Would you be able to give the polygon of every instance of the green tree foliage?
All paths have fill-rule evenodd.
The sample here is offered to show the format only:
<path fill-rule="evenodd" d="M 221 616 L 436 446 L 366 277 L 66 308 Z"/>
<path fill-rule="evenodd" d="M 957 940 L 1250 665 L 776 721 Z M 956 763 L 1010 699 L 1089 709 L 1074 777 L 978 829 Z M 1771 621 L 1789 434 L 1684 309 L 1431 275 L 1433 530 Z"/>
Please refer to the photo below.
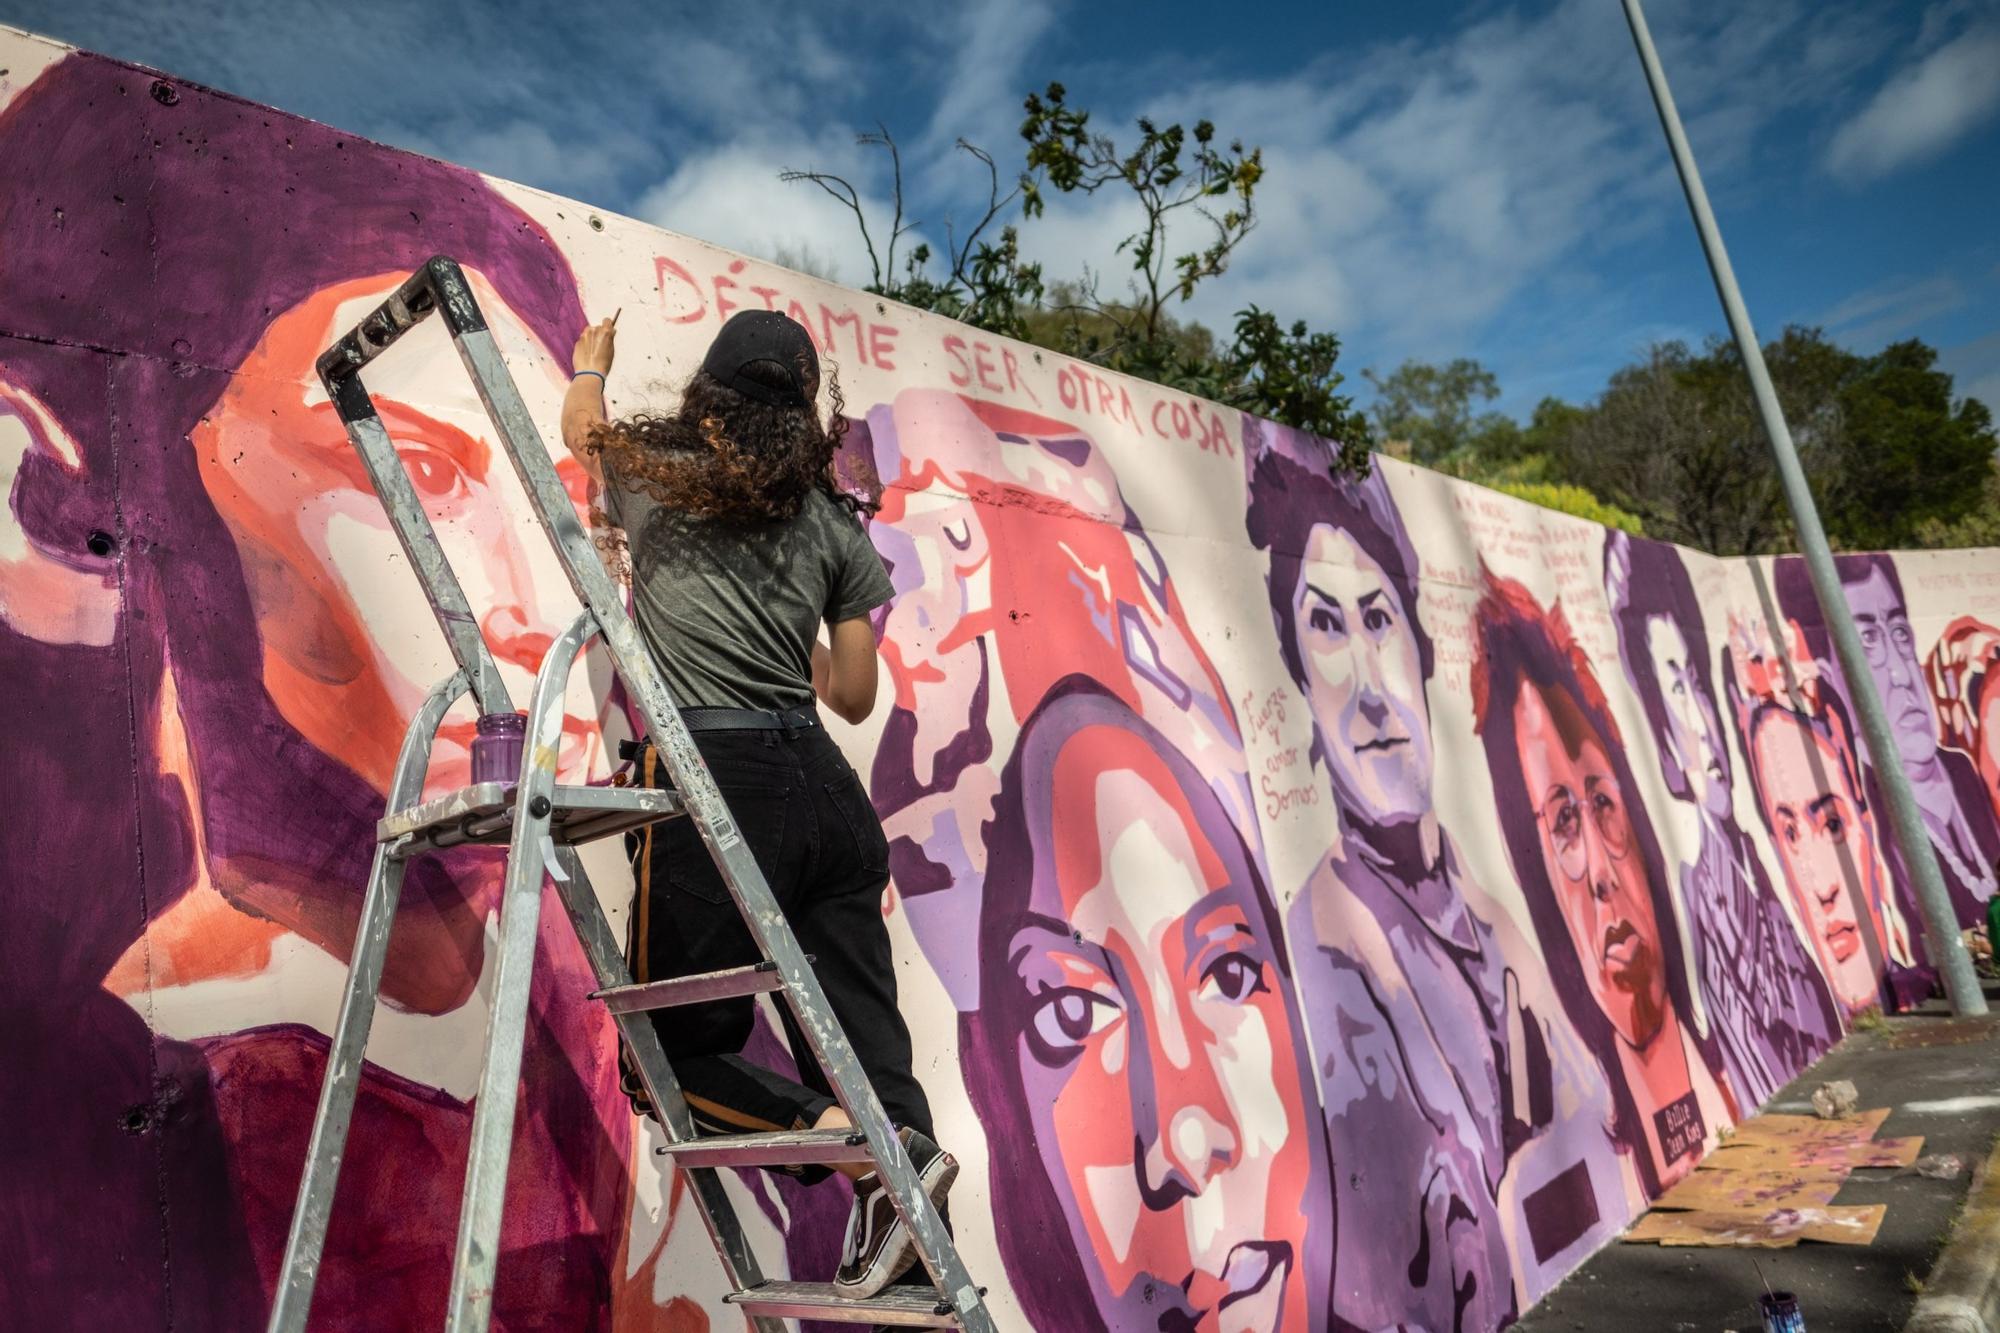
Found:
<path fill-rule="evenodd" d="M 1978 518 L 1983 488 L 1986 498 L 1983 518 L 1994 518 L 1991 491 L 1997 442 L 1989 406 L 1973 398 L 1953 402 L 1952 376 L 1936 368 L 1937 352 L 1918 340 L 1897 342 L 1872 358 L 1853 358 L 1833 395 L 1839 411 L 1838 457 L 1826 484 L 1818 488 L 1825 521 L 1849 548 L 1892 549 L 1917 543 L 1927 523 L 1945 525 Z"/>
<path fill-rule="evenodd" d="M 1385 448 L 1442 471 L 1587 518 L 1725 555 L 1792 550 L 1795 532 L 1735 344 L 1714 338 L 1698 352 L 1681 342 L 1658 343 L 1642 360 L 1618 370 L 1596 402 L 1584 407 L 1544 398 L 1525 425 L 1481 408 L 1499 396 L 1498 378 L 1476 361 L 1460 359 L 1441 366 L 1409 361 L 1388 375 L 1363 372 L 1379 395 L 1370 410 Z M 1832 543 L 1847 550 L 2000 543 L 2000 459 L 1991 414 L 1977 399 L 1954 400 L 1951 376 L 1937 369 L 1935 350 L 1916 340 L 1895 343 L 1871 357 L 1840 347 L 1816 329 L 1791 327 L 1764 349 L 1766 363 Z"/>
<path fill-rule="evenodd" d="M 1539 481 L 1527 482 L 1502 480 L 1493 483 L 1493 488 L 1503 493 L 1601 525 L 1621 529 L 1634 535 L 1645 536 L 1643 522 L 1635 515 L 1602 501 L 1585 489 L 1577 485 Z"/>
<path fill-rule="evenodd" d="M 1385 450 L 1458 477 L 1589 521 L 1643 535 L 1643 522 L 1635 515 L 1608 503 L 1564 477 L 1556 460 L 1564 437 L 1585 410 L 1545 397 L 1525 427 L 1504 414 L 1474 410 L 1500 396 L 1497 377 L 1475 360 L 1461 358 L 1441 366 L 1409 360 L 1388 375 L 1363 371 L 1379 395 L 1370 412 Z"/>
<path fill-rule="evenodd" d="M 1407 443 L 1410 460 L 1434 468 L 1466 450 L 1480 433 L 1496 429 L 1505 418 L 1493 413 L 1474 416 L 1473 402 L 1487 403 L 1500 396 L 1497 378 L 1476 361 L 1462 358 L 1440 366 L 1410 360 L 1385 377 L 1367 369 L 1362 372 L 1378 395 L 1370 414 L 1382 439 Z"/>
<path fill-rule="evenodd" d="M 1245 149 L 1240 139 L 1220 148 L 1212 123 L 1200 120 L 1190 133 L 1177 123 L 1163 128 L 1144 116 L 1137 121 L 1140 139 L 1130 152 L 1121 152 L 1111 137 L 1089 129 L 1090 112 L 1070 106 L 1061 83 L 1050 83 L 1044 93 L 1027 96 L 1021 135 L 1028 145 L 1022 187 L 1024 214 L 1039 217 L 1044 205 L 1043 183 L 1061 193 L 1092 195 L 1107 187 L 1129 192 L 1141 206 L 1143 225 L 1119 244 L 1115 252 L 1129 256 L 1133 275 L 1130 301 L 1107 303 L 1096 299 L 1095 279 L 1087 276 L 1079 287 L 1087 312 L 1107 317 L 1113 335 L 1105 349 L 1114 357 L 1130 351 L 1145 356 L 1161 339 L 1168 300 L 1187 301 L 1203 281 L 1224 273 L 1230 255 L 1256 225 L 1255 190 L 1264 173 L 1260 148 Z M 1193 225 L 1203 240 L 1179 254 L 1168 233 L 1180 224 Z"/>
<path fill-rule="evenodd" d="M 1637 515 L 1652 536 L 1725 555 L 1765 551 L 1781 545 L 1789 532 L 1788 514 L 1747 393 L 1738 393 L 1714 358 L 1696 356 L 1681 342 L 1652 347 L 1645 360 L 1617 371 L 1596 404 L 1572 419 L 1552 450 L 1552 465 L 1564 478 Z M 1799 437 L 1805 448 L 1810 432 Z"/>
<path fill-rule="evenodd" d="M 1906 547 L 1950 530 L 1978 508 L 1997 447 L 1989 411 L 1975 399 L 1953 403 L 1951 377 L 1935 368 L 1935 351 L 1918 341 L 1902 342 L 1870 357 L 1840 348 L 1815 329 L 1793 327 L 1764 349 L 1767 365 L 1831 541 L 1846 550 Z M 1564 430 L 1551 458 L 1562 477 L 1641 517 L 1651 535 L 1725 555 L 1790 550 L 1796 538 L 1738 353 L 1732 344 L 1713 339 L 1699 355 L 1680 342 L 1656 345 L 1644 361 L 1617 371 L 1605 393 Z"/>
<path fill-rule="evenodd" d="M 1322 435 L 1337 443 L 1336 470 L 1365 475 L 1369 463 L 1370 423 L 1342 390 L 1338 337 L 1251 307 L 1239 311 L 1228 346 L 1201 324 L 1176 318 L 1173 309 L 1226 269 L 1231 255 L 1256 224 L 1256 190 L 1264 175 L 1260 149 L 1220 141 L 1207 120 L 1187 127 L 1139 119 L 1137 143 L 1124 150 L 1090 125 L 1090 112 L 1070 105 L 1063 85 L 1055 83 L 1024 101 L 1025 165 L 1007 189 L 992 155 L 961 140 L 958 147 L 985 167 L 989 191 L 980 219 L 961 237 L 948 218 L 943 253 L 915 243 L 898 261 L 899 243 L 921 223 L 905 217 L 900 151 L 886 128 L 860 139 L 890 155 L 893 217 L 880 249 L 853 184 L 831 172 L 786 171 L 782 179 L 815 183 L 853 212 L 872 266 L 868 291 Z M 1123 295 L 1105 295 L 1094 272 L 1045 286 L 1041 267 L 1022 260 L 1020 226 L 1043 215 L 1048 193 L 1093 195 L 1108 189 L 1137 203 L 1141 225 L 1116 248 L 1131 264 Z M 1018 203 L 1021 222 L 1000 222 Z"/>
<path fill-rule="evenodd" d="M 1978 499 L 1965 516 L 1950 522 L 1934 518 L 1923 520 L 1916 529 L 1914 545 L 1923 548 L 2000 547 L 2000 457 L 1989 469 Z"/>

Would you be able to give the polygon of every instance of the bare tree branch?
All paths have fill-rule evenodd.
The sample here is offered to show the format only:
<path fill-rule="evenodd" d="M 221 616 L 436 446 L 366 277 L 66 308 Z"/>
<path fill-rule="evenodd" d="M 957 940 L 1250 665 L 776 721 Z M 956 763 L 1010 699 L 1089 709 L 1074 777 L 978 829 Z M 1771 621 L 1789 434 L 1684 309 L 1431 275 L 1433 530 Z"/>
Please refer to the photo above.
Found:
<path fill-rule="evenodd" d="M 856 189 L 844 178 L 834 174 L 810 170 L 788 170 L 780 172 L 780 181 L 789 182 L 807 181 L 816 185 L 853 212 L 870 261 L 874 286 L 881 287 L 884 273 Z"/>

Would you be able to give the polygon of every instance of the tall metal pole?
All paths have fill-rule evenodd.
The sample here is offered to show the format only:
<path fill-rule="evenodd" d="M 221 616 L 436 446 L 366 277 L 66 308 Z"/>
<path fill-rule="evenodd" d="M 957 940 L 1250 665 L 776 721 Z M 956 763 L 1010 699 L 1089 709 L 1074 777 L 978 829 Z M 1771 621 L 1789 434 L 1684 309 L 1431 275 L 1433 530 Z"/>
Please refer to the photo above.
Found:
<path fill-rule="evenodd" d="M 1856 709 L 1890 814 L 1893 835 L 1916 886 L 1927 929 L 1932 960 L 1939 966 L 1953 1010 L 1960 1015 L 1984 1015 L 1988 1008 L 1960 936 L 1956 916 L 1848 606 L 1825 534 L 1669 89 L 1638 0 L 1622 2 L 1711 272 L 1750 382 L 1790 508 L 1818 602 Z"/>

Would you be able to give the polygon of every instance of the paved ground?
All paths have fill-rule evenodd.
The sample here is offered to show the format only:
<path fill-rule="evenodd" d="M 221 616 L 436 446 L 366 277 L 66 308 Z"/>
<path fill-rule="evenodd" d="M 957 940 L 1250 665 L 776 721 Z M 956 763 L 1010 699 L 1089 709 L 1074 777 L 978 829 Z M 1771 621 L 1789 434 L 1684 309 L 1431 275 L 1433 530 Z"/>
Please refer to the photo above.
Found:
<path fill-rule="evenodd" d="M 1863 1171 L 1849 1177 L 1836 1204 L 1887 1203 L 1887 1216 L 1872 1247 L 1805 1244 L 1786 1250 L 1680 1248 L 1614 1243 L 1597 1254 L 1531 1311 L 1517 1327 L 1527 1333 L 1613 1330 L 1617 1333 L 1760 1331 L 1755 1301 L 1762 1289 L 1753 1259 L 1774 1288 L 1796 1292 L 1810 1333 L 1900 1330 L 1964 1200 L 1973 1164 L 1987 1155 L 2000 1131 L 2000 985 L 1989 982 L 1986 989 L 1997 1015 L 1970 1030 L 1941 1009 L 1888 1020 L 1884 1029 L 1857 1032 L 1775 1097 L 1765 1110 L 1810 1114 L 1809 1094 L 1823 1082 L 1850 1078 L 1860 1092 L 1859 1109 L 1894 1107 L 1879 1137 L 1923 1134 L 1925 1154 L 1957 1154 L 1967 1161 L 1957 1180 L 1942 1181 L 1911 1172 Z M 1977 1036 L 1960 1044 L 1917 1045 L 1954 1037 Z"/>

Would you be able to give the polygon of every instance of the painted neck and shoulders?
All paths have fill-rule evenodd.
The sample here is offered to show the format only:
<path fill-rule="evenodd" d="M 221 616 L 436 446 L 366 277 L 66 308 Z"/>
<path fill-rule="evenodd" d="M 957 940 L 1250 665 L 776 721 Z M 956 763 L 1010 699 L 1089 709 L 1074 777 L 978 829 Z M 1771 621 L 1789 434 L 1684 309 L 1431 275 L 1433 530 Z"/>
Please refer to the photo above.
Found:
<path fill-rule="evenodd" d="M 1456 952 L 1479 954 L 1490 941 L 1491 931 L 1469 903 L 1469 889 L 1456 848 L 1432 809 L 1413 819 L 1387 824 L 1369 824 L 1342 810 L 1343 835 L 1335 840 L 1315 865 L 1308 887 L 1315 896 L 1336 895 L 1357 900 L 1378 917 L 1404 917 L 1419 925 L 1441 945 Z"/>

